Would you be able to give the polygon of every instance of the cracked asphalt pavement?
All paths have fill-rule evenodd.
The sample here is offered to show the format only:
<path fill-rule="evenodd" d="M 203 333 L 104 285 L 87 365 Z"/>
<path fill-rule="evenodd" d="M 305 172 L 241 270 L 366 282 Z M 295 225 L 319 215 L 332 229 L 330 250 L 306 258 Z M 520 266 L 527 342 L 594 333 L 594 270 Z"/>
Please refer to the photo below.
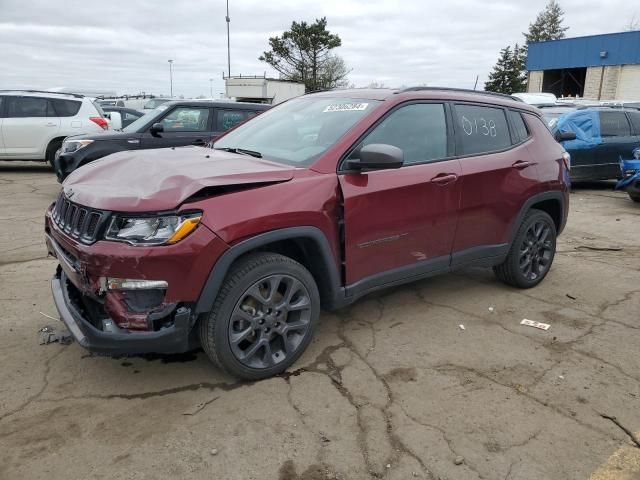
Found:
<path fill-rule="evenodd" d="M 315 341 L 293 369 L 279 377 L 255 383 L 240 383 L 213 368 L 202 351 L 179 356 L 114 359 L 90 355 L 77 345 L 39 345 L 39 328 L 59 323 L 40 314 L 57 317 L 48 285 L 57 262 L 47 257 L 43 240 L 43 213 L 59 191 L 52 172 L 44 166 L 25 163 L 0 163 L 0 328 L 0 479 L 151 479 L 186 478 L 306 480 L 335 479 L 532 479 L 640 479 L 640 448 L 634 443 L 640 424 L 640 207 L 606 183 L 581 186 L 573 191 L 570 218 L 549 277 L 535 289 L 520 292 L 497 282 L 489 269 L 470 269 L 414 283 L 370 296 L 337 313 L 323 313 Z M 520 325 L 524 318 L 552 324 L 548 332 Z"/>

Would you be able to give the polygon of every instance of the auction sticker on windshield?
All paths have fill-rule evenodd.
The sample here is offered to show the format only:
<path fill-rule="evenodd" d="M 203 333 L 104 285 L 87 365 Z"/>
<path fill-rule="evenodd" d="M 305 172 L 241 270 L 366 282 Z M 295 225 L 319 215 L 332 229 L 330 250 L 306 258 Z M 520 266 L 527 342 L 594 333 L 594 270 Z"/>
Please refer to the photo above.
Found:
<path fill-rule="evenodd" d="M 323 111 L 323 113 L 331 112 L 352 111 L 359 111 L 366 110 L 369 104 L 367 103 L 343 103 L 341 104 L 336 104 L 328 105 Z"/>

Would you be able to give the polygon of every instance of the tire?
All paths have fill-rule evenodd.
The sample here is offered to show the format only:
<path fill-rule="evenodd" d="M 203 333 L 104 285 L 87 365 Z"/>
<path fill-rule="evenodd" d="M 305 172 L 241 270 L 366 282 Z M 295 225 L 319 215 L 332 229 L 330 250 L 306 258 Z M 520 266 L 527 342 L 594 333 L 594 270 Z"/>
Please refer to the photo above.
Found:
<path fill-rule="evenodd" d="M 632 193 L 628 192 L 628 194 L 630 198 L 633 202 L 640 203 L 640 193 Z"/>
<path fill-rule="evenodd" d="M 58 139 L 50 142 L 46 150 L 45 157 L 46 160 L 52 168 L 55 168 L 54 161 L 57 150 L 61 148 L 63 141 L 62 139 Z"/>
<path fill-rule="evenodd" d="M 259 380 L 281 373 L 295 362 L 311 342 L 320 315 L 320 297 L 316 283 L 310 272 L 303 266 L 289 257 L 273 253 L 260 252 L 245 256 L 236 262 L 228 273 L 215 301 L 212 311 L 200 320 L 199 331 L 201 345 L 211 360 L 226 373 L 246 380 Z"/>
<path fill-rule="evenodd" d="M 557 231 L 554 221 L 546 212 L 532 208 L 525 216 L 515 236 L 506 259 L 502 264 L 493 268 L 494 272 L 499 280 L 511 286 L 524 289 L 534 287 L 542 281 L 550 270 L 555 255 Z M 536 249 L 532 255 L 532 248 Z"/>

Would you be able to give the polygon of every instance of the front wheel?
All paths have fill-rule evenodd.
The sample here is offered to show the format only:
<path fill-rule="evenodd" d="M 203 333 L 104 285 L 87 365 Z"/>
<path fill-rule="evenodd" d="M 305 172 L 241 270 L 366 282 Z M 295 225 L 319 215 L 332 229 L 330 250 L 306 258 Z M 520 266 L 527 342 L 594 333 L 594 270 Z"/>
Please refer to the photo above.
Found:
<path fill-rule="evenodd" d="M 320 314 L 320 299 L 318 289 L 313 277 L 305 267 L 288 257 L 279 254 L 259 252 L 240 259 L 227 276 L 215 302 L 214 307 L 206 319 L 202 319 L 199 332 L 201 344 L 210 359 L 222 369 L 234 376 L 249 380 L 263 379 L 280 373 L 293 364 L 305 350 L 311 341 Z"/>
<path fill-rule="evenodd" d="M 542 281 L 550 269 L 555 255 L 557 234 L 554 220 L 545 212 L 540 210 L 532 209 L 525 216 L 514 239 L 507 257 L 502 264 L 493 268 L 497 278 L 509 285 L 520 288 L 532 288 Z"/>
<path fill-rule="evenodd" d="M 640 193 L 634 193 L 628 192 L 628 194 L 631 200 L 637 203 L 640 203 Z"/>
<path fill-rule="evenodd" d="M 55 156 L 57 152 L 62 146 L 62 139 L 60 139 L 51 141 L 46 150 L 45 157 L 46 160 L 52 168 L 55 168 Z"/>

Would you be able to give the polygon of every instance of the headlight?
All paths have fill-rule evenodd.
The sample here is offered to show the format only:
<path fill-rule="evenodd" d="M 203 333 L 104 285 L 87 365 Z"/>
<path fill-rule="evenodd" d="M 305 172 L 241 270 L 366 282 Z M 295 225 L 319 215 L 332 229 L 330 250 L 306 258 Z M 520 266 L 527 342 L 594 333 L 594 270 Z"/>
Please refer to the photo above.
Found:
<path fill-rule="evenodd" d="M 121 241 L 130 243 L 134 245 L 164 245 L 173 244 L 183 239 L 195 230 L 202 217 L 202 212 L 191 212 L 193 213 L 151 216 L 129 217 L 117 215 L 113 218 L 105 236 L 107 240 Z"/>
<path fill-rule="evenodd" d="M 77 151 L 94 142 L 93 140 L 86 139 L 82 140 L 64 140 L 62 147 L 62 153 L 72 153 Z"/>

